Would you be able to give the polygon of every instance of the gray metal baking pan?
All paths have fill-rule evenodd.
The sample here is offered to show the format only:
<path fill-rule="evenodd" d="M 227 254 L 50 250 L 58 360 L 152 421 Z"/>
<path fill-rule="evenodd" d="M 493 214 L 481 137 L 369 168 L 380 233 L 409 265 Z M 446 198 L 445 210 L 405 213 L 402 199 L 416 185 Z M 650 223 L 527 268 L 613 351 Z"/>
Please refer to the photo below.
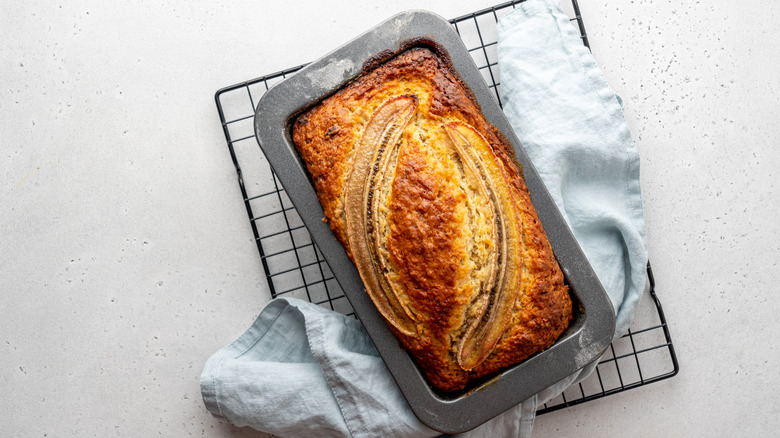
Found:
<path fill-rule="evenodd" d="M 258 103 L 254 123 L 258 142 L 344 292 L 416 416 L 430 428 L 446 433 L 458 433 L 473 429 L 597 359 L 610 344 L 615 328 L 615 315 L 611 302 L 482 77 L 463 43 L 449 23 L 438 15 L 425 11 L 408 11 L 394 16 L 307 66 L 266 92 Z M 357 270 L 327 224 L 322 221 L 324 214 L 305 166 L 291 141 L 290 126 L 297 116 L 360 75 L 365 62 L 375 62 L 377 54 L 399 52 L 410 40 L 430 40 L 448 53 L 459 76 L 472 91 L 488 120 L 505 134 L 514 147 L 517 160 L 523 165 L 527 186 L 570 289 L 575 307 L 574 318 L 569 328 L 553 346 L 510 368 L 476 387 L 459 394 L 441 394 L 431 387 L 411 357 L 400 345 L 366 293 Z"/>

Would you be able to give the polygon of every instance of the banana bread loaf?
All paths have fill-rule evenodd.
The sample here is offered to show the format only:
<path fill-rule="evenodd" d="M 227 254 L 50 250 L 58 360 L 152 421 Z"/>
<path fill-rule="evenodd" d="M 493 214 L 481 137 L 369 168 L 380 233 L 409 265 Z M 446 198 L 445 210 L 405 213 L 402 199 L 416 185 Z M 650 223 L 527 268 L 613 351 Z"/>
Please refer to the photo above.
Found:
<path fill-rule="evenodd" d="M 461 391 L 507 367 L 551 346 L 567 327 L 572 317 L 572 303 L 563 276 L 534 208 L 520 168 L 507 139 L 486 120 L 468 88 L 460 80 L 445 52 L 417 45 L 372 68 L 300 116 L 292 125 L 293 141 L 309 171 L 329 225 L 357 267 L 369 295 L 393 332 L 414 358 L 434 388 L 446 393 Z"/>

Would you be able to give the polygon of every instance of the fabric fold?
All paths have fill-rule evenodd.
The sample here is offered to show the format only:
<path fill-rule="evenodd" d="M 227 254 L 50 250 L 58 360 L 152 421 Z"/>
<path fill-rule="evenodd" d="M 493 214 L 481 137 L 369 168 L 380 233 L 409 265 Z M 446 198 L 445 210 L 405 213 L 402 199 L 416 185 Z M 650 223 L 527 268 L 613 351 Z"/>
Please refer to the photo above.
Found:
<path fill-rule="evenodd" d="M 238 340 L 215 353 L 207 362 L 201 377 L 201 389 L 205 405 L 212 414 L 240 427 L 246 426 L 282 437 L 332 436 L 337 437 L 369 437 L 382 436 L 431 437 L 439 434 L 424 425 L 415 417 L 362 326 L 355 319 L 294 298 L 281 298 L 270 301 L 252 325 Z"/>
<path fill-rule="evenodd" d="M 619 97 L 612 91 L 590 52 L 583 44 L 578 32 L 554 0 L 528 0 L 498 23 L 498 62 L 503 110 L 510 123 L 611 299 L 617 314 L 616 337 L 627 331 L 638 300 L 645 288 L 647 258 L 646 237 L 639 177 L 639 157 L 623 113 Z"/>

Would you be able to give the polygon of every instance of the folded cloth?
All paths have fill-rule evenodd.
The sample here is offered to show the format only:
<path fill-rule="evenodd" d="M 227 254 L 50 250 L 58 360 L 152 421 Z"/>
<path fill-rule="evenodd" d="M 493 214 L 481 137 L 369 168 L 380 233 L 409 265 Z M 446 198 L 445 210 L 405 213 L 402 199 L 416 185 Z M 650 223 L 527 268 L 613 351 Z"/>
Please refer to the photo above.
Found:
<path fill-rule="evenodd" d="M 646 238 L 639 175 L 639 156 L 623 114 L 620 99 L 609 87 L 590 52 L 582 43 L 580 35 L 554 0 L 528 0 L 498 23 L 498 62 L 503 110 L 513 128 L 610 297 L 617 313 L 616 337 L 624 334 L 629 327 L 637 302 L 645 288 L 647 260 Z"/>
<path fill-rule="evenodd" d="M 250 328 L 236 341 L 214 354 L 207 362 L 201 378 L 201 388 L 204 401 L 209 411 L 237 426 L 246 426 L 283 437 L 375 437 L 379 436 L 428 437 L 438 435 L 415 417 L 362 326 L 357 320 L 298 299 L 278 298 L 267 305 Z"/>
<path fill-rule="evenodd" d="M 498 63 L 501 80 L 501 99 L 507 116 L 613 302 L 617 315 L 616 334 L 621 335 L 628 327 L 637 302 L 644 289 L 647 258 L 639 181 L 639 160 L 619 103 L 574 28 L 553 0 L 528 0 L 500 20 L 498 27 Z M 237 426 L 247 426 L 279 436 L 427 437 L 439 435 L 421 423 L 411 411 L 359 322 L 353 319 L 296 299 L 275 299 L 261 313 L 253 325 L 238 340 L 214 354 L 206 364 L 201 379 L 202 396 L 208 410 Z M 471 431 L 459 437 L 530 436 L 536 408 L 594 370 L 596 362 Z"/>

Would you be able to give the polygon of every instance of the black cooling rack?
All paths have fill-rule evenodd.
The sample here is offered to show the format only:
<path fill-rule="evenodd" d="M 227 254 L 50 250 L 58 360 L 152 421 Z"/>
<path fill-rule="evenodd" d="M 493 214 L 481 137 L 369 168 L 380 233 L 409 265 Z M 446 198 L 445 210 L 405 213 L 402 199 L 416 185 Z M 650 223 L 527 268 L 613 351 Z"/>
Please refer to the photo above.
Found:
<path fill-rule="evenodd" d="M 215 98 L 227 143 L 238 177 L 238 182 L 272 297 L 294 297 L 309 301 L 348 315 L 353 315 L 352 308 L 261 151 L 254 137 L 254 110 L 259 99 L 269 88 L 299 70 L 303 65 L 220 89 Z M 677 375 L 679 366 L 661 304 L 656 294 L 652 271 L 648 264 L 649 290 L 641 299 L 631 328 L 625 336 L 613 342 L 593 373 L 579 384 L 573 385 L 560 395 L 539 408 L 537 414 L 554 411 L 659 381 Z M 451 20 L 453 26 L 464 42 L 500 105 L 500 85 L 497 66 L 497 43 L 496 24 L 502 16 L 512 11 L 523 0 L 508 2 Z M 583 23 L 576 0 L 572 0 L 568 12 L 578 27 L 584 44 L 589 47 Z"/>

